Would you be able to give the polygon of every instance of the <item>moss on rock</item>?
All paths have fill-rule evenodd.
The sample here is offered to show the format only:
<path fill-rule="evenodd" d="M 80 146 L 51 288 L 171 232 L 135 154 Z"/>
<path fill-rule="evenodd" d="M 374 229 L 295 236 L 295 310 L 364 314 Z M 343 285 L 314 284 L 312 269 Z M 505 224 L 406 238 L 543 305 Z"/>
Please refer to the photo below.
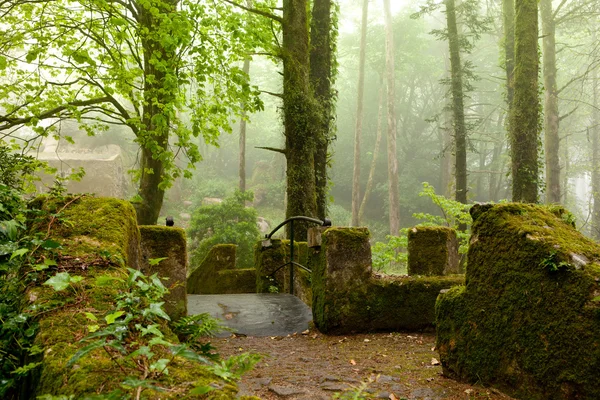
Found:
<path fill-rule="evenodd" d="M 207 255 L 200 265 L 196 267 L 192 267 L 192 271 L 187 280 L 187 290 L 188 294 L 209 294 L 206 288 L 214 283 L 210 282 L 215 279 L 215 276 L 218 271 L 233 269 L 235 268 L 236 254 L 236 245 L 232 244 L 219 244 L 212 247 Z"/>
<path fill-rule="evenodd" d="M 441 226 L 420 226 L 412 228 L 408 232 L 408 275 L 445 275 L 454 273 L 458 273 L 459 262 L 458 247 L 458 241 L 456 233 L 452 228 Z"/>
<path fill-rule="evenodd" d="M 510 204 L 474 206 L 471 212 L 474 220 L 468 258 L 466 286 L 452 289 L 439 297 L 436 307 L 437 333 L 437 345 L 445 373 L 458 379 L 497 386 L 519 398 L 546 399 L 600 398 L 600 304 L 597 300 L 600 293 L 600 247 L 575 230 L 569 214 L 562 208 L 510 203 Z"/>

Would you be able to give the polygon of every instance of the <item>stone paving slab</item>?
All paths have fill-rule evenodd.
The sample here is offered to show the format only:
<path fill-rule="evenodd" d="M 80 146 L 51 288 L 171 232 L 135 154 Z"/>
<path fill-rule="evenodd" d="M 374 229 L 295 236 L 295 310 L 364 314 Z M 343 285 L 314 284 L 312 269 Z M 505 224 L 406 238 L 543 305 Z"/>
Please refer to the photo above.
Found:
<path fill-rule="evenodd" d="M 312 313 L 309 307 L 298 298 L 289 294 L 229 294 L 225 295 L 188 295 L 188 315 L 207 313 L 222 321 L 224 325 L 232 329 L 235 333 L 250 336 L 283 336 L 307 330 L 312 319 Z M 231 333 L 224 332 L 221 337 L 229 336 Z"/>

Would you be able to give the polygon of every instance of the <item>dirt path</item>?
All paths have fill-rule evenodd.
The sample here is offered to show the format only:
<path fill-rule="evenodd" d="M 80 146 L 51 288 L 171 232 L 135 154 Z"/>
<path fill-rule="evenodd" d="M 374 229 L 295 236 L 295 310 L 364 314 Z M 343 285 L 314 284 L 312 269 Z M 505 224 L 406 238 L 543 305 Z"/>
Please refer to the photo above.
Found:
<path fill-rule="evenodd" d="M 493 389 L 459 383 L 442 376 L 437 353 L 433 351 L 435 338 L 433 334 L 409 334 L 405 333 L 352 335 L 346 336 L 328 336 L 312 333 L 288 337 L 235 337 L 224 339 L 214 339 L 213 343 L 223 357 L 243 352 L 252 352 L 262 354 L 263 358 L 253 371 L 245 375 L 240 384 L 241 394 L 254 395 L 266 400 L 277 399 L 303 400 L 339 398 L 356 399 L 372 398 L 391 399 L 512 399 Z M 357 393 L 361 393 L 363 397 L 352 397 Z"/>

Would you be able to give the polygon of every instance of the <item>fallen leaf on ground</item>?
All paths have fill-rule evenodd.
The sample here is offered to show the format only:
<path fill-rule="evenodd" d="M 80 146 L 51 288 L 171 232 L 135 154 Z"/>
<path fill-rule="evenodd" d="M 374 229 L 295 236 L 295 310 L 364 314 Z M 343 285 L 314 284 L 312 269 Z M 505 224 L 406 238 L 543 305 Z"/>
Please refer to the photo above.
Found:
<path fill-rule="evenodd" d="M 350 362 L 351 365 L 356 365 L 356 361 L 353 359 L 351 359 Z"/>
<path fill-rule="evenodd" d="M 432 358 L 431 361 L 431 365 L 439 365 L 440 363 L 436 358 Z"/>

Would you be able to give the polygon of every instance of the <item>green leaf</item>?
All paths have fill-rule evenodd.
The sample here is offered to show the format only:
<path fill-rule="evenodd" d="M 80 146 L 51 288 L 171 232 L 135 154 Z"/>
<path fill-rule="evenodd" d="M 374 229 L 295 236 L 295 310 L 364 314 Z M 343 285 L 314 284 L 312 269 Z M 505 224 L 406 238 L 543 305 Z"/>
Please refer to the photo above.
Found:
<path fill-rule="evenodd" d="M 11 241 L 16 241 L 18 236 L 18 228 L 22 225 L 19 223 L 13 219 L 14 220 L 4 221 L 0 221 L 0 233 L 2 233 Z"/>
<path fill-rule="evenodd" d="M 42 242 L 41 247 L 46 250 L 51 250 L 56 249 L 61 247 L 61 245 L 59 242 L 49 239 Z"/>
<path fill-rule="evenodd" d="M 144 317 L 148 316 L 149 314 L 153 314 L 170 321 L 170 318 L 162 308 L 163 303 L 165 302 L 161 302 L 157 303 L 151 303 L 148 308 L 144 309 L 143 314 Z"/>
<path fill-rule="evenodd" d="M 86 317 L 87 318 L 92 321 L 97 321 L 97 317 L 93 314 L 89 312 L 86 312 L 84 313 Z"/>
<path fill-rule="evenodd" d="M 595 302 L 600 302 L 600 296 L 598 296 L 594 298 L 590 301 Z"/>
<path fill-rule="evenodd" d="M 123 279 L 122 279 L 115 277 L 105 275 L 101 275 L 96 278 L 96 285 L 100 287 L 111 286 L 114 284 L 114 281 L 121 282 L 123 282 Z"/>
<path fill-rule="evenodd" d="M 203 395 L 215 390 L 215 388 L 211 386 L 200 386 L 196 387 L 189 392 L 190 395 Z"/>
<path fill-rule="evenodd" d="M 28 253 L 29 251 L 29 249 L 25 248 L 21 248 L 17 250 L 16 250 L 13 252 L 10 258 L 10 260 L 14 259 L 16 257 L 20 257 Z"/>
<path fill-rule="evenodd" d="M 143 346 L 138 349 L 130 354 L 127 358 L 133 358 L 139 356 L 145 356 L 149 361 L 156 354 L 152 352 L 148 346 Z"/>
<path fill-rule="evenodd" d="M 45 282 L 44 281 L 44 285 L 48 285 L 54 288 L 55 291 L 61 291 L 65 289 L 69 286 L 71 280 L 68 272 L 61 272 L 52 277 Z"/>
<path fill-rule="evenodd" d="M 70 278 L 70 282 L 72 283 L 76 283 L 81 282 L 84 278 L 81 276 L 71 276 Z"/>
<path fill-rule="evenodd" d="M 167 364 L 168 366 L 170 360 L 168 359 L 160 359 L 150 365 L 150 371 L 154 371 L 163 373 L 168 376 L 168 371 Z"/>
<path fill-rule="evenodd" d="M 154 266 L 159 264 L 162 261 L 167 259 L 169 257 L 162 257 L 160 258 L 153 258 L 148 261 L 150 266 Z"/>
<path fill-rule="evenodd" d="M 125 314 L 125 312 L 123 311 L 117 311 L 115 312 L 110 314 L 105 317 L 106 322 L 110 325 L 114 323 L 118 318 Z"/>
<path fill-rule="evenodd" d="M 95 324 L 96 325 L 87 325 L 88 331 L 91 333 L 93 333 L 99 330 L 100 326 Z"/>
<path fill-rule="evenodd" d="M 7 65 L 7 62 L 6 57 L 2 56 L 0 56 L 0 70 L 2 70 L 6 69 Z"/>
<path fill-rule="evenodd" d="M 100 339 L 102 340 L 95 341 L 77 351 L 69 361 L 67 362 L 66 366 L 69 367 L 71 366 L 75 363 L 81 358 L 90 352 L 94 350 L 102 347 L 106 345 L 106 339 Z"/>

